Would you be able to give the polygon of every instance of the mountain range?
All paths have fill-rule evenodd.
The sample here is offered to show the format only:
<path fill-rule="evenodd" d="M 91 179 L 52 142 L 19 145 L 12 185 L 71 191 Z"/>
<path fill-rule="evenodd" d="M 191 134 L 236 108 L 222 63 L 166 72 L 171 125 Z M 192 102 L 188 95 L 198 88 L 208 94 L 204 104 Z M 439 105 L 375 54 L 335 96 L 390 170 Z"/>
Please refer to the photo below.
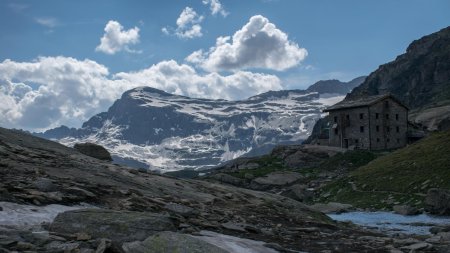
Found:
<path fill-rule="evenodd" d="M 82 142 L 93 142 L 105 146 L 112 154 L 115 162 L 162 171 L 207 168 L 241 156 L 253 156 L 268 153 L 275 145 L 300 143 L 309 136 L 316 121 L 321 117 L 322 109 L 343 99 L 346 94 L 363 81 L 366 77 L 360 77 L 348 82 L 341 82 L 337 80 L 319 81 L 305 90 L 291 90 L 271 91 L 254 96 L 244 100 L 234 101 L 193 98 L 171 94 L 149 87 L 139 87 L 126 92 L 108 110 L 92 117 L 77 129 L 63 126 L 34 135 L 54 140 L 69 146 Z"/>

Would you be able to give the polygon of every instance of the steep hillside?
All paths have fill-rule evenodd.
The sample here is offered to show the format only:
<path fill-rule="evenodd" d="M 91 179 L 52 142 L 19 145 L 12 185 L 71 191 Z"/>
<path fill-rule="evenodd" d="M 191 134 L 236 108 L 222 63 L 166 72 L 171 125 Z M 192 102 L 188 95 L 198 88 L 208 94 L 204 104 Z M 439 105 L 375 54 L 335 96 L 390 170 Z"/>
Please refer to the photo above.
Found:
<path fill-rule="evenodd" d="M 344 203 L 349 203 L 361 207 L 373 207 L 378 208 L 391 207 L 396 204 L 407 204 L 419 207 L 423 206 L 424 197 L 430 188 L 437 188 L 450 189 L 450 131 L 445 131 L 434 134 L 414 144 L 386 155 L 378 158 L 366 165 L 354 171 L 347 177 L 341 180 L 334 182 L 322 189 L 322 201 L 336 201 Z"/>
<path fill-rule="evenodd" d="M 362 84 L 356 87 L 346 96 L 344 100 L 356 100 L 368 96 L 390 93 L 402 101 L 411 109 L 409 115 L 409 120 L 429 130 L 444 130 L 450 128 L 450 115 L 449 111 L 450 97 L 450 27 L 447 28 L 412 42 L 408 47 L 405 54 L 400 55 L 393 61 L 383 65 L 369 75 Z M 313 143 L 321 136 L 327 137 L 328 118 L 325 118 L 318 121 L 311 134 L 305 143 Z"/>
<path fill-rule="evenodd" d="M 350 100 L 359 98 L 365 96 L 382 94 L 390 92 L 413 109 L 438 106 L 450 103 L 450 26 L 435 33 L 423 37 L 411 43 L 408 47 L 405 53 L 399 56 L 392 62 L 382 65 L 375 71 L 369 75 L 363 84 L 356 88 L 345 98 Z"/>

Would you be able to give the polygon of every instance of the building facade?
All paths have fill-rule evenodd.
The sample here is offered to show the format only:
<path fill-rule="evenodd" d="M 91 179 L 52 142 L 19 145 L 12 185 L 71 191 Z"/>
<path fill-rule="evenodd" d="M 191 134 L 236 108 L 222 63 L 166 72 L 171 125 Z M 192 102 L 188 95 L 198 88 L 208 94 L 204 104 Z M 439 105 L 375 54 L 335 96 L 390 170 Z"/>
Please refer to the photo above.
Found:
<path fill-rule="evenodd" d="M 407 134 L 408 108 L 394 97 L 389 94 L 382 95 L 367 97 L 361 100 L 343 101 L 332 106 L 324 110 L 324 112 L 329 112 L 330 121 L 329 145 L 343 148 L 376 150 L 389 149 L 393 149 L 403 147 L 407 144 Z"/>

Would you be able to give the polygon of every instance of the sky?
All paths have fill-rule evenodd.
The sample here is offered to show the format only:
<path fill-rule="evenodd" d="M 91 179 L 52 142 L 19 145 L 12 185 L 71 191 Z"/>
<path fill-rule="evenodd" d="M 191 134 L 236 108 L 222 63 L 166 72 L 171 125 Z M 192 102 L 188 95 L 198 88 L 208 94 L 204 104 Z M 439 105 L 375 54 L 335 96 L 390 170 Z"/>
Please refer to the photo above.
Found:
<path fill-rule="evenodd" d="M 1 0 L 0 5 L 0 126 L 35 131 L 41 131 L 59 126 L 80 127 L 82 123 L 97 113 L 104 111 L 125 91 L 140 86 L 150 86 L 171 93 L 195 97 L 236 100 L 243 99 L 269 90 L 304 89 L 318 80 L 335 79 L 347 81 L 362 75 L 368 75 L 380 65 L 394 60 L 396 56 L 403 53 L 411 42 L 450 25 L 450 0 L 380 0 L 376 1 L 342 0 L 338 1 L 326 0 L 189 0 L 155 1 L 133 0 L 79 0 L 75 1 L 61 0 Z"/>

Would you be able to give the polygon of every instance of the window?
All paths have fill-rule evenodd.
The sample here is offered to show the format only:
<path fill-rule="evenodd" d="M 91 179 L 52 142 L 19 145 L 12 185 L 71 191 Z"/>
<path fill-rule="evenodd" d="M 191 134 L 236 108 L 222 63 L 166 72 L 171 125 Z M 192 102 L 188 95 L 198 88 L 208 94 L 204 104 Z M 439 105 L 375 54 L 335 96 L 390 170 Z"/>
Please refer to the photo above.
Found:
<path fill-rule="evenodd" d="M 386 114 L 386 119 L 389 119 L 389 114 Z"/>
<path fill-rule="evenodd" d="M 362 113 L 359 114 L 360 119 L 363 119 L 364 118 L 364 114 Z"/>
<path fill-rule="evenodd" d="M 390 132 L 390 127 L 388 125 L 386 128 L 386 132 L 390 133 L 388 132 Z"/>
<path fill-rule="evenodd" d="M 378 124 L 376 127 L 376 131 L 379 132 L 380 128 Z"/>
<path fill-rule="evenodd" d="M 376 119 L 379 119 L 379 113 L 376 113 L 375 115 Z"/>
<path fill-rule="evenodd" d="M 337 116 L 334 116 L 334 123 L 337 123 Z"/>
<path fill-rule="evenodd" d="M 348 120 L 350 120 L 350 117 L 348 113 L 346 116 L 347 121 Z"/>
<path fill-rule="evenodd" d="M 339 134 L 338 133 L 338 128 L 335 128 L 334 131 L 335 135 Z"/>
<path fill-rule="evenodd" d="M 384 104 L 384 105 L 387 109 L 389 106 L 389 101 L 385 101 Z"/>
<path fill-rule="evenodd" d="M 355 139 L 355 144 L 358 144 L 359 142 L 359 140 L 357 139 Z"/>
<path fill-rule="evenodd" d="M 389 142 L 390 142 L 390 139 L 388 137 L 386 141 Z"/>
<path fill-rule="evenodd" d="M 363 133 L 364 131 L 364 126 L 360 126 L 360 132 Z"/>
<path fill-rule="evenodd" d="M 396 126 L 396 132 L 399 133 L 400 131 L 400 130 L 399 126 Z"/>
<path fill-rule="evenodd" d="M 396 114 L 395 118 L 396 116 L 396 120 L 399 120 L 399 114 Z"/>
<path fill-rule="evenodd" d="M 380 140 L 378 137 L 376 140 L 379 144 Z"/>

